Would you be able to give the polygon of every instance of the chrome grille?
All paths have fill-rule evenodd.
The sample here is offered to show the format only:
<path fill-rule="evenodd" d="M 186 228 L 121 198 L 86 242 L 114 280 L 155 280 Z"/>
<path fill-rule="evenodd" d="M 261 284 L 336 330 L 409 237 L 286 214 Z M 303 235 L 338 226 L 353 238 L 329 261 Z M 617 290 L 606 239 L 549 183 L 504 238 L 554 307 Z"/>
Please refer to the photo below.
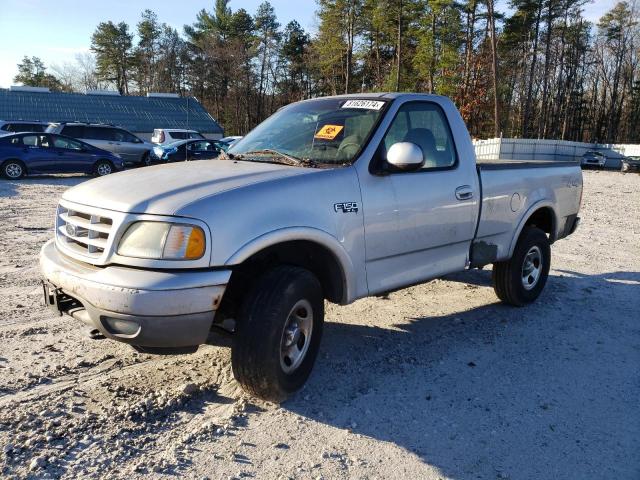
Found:
<path fill-rule="evenodd" d="M 56 232 L 59 240 L 63 246 L 76 253 L 94 258 L 100 257 L 105 251 L 113 225 L 113 219 L 105 216 L 84 212 L 76 207 L 72 208 L 59 204 L 56 223 Z"/>

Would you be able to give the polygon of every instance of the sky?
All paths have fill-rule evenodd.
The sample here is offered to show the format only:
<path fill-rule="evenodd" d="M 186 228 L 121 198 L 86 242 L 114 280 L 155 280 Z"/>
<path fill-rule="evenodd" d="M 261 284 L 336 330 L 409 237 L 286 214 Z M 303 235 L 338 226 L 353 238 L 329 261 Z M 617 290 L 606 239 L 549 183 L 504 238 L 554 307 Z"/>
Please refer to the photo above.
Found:
<path fill-rule="evenodd" d="M 73 62 L 76 54 L 89 51 L 91 35 L 99 22 L 111 20 L 115 22 L 126 21 L 134 31 L 142 10 L 149 8 L 157 13 L 160 21 L 168 24 L 182 32 L 183 25 L 194 23 L 197 12 L 204 8 L 211 10 L 215 1 L 211 0 L 116 0 L 0 0 L 0 88 L 6 88 L 13 84 L 13 78 L 17 72 L 16 66 L 25 55 L 40 57 L 49 66 Z M 315 16 L 316 0 L 270 0 L 282 25 L 296 19 L 307 31 L 316 31 L 317 23 Z M 594 22 L 615 4 L 617 0 L 596 0 L 585 6 L 585 17 Z M 243 8 L 253 15 L 262 0 L 231 0 L 230 7 L 234 10 Z M 498 0 L 496 10 L 503 12 L 508 1 Z"/>

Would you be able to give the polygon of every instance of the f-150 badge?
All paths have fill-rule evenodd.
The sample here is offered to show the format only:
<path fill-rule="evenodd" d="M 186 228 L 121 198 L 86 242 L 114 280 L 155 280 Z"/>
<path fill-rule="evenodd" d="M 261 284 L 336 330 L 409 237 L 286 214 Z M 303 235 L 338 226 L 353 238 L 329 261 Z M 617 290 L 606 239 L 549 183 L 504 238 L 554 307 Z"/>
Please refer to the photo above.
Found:
<path fill-rule="evenodd" d="M 357 202 L 341 202 L 343 203 L 338 203 L 334 204 L 334 209 L 337 214 L 337 212 L 348 213 L 357 213 L 359 209 L 358 206 Z"/>

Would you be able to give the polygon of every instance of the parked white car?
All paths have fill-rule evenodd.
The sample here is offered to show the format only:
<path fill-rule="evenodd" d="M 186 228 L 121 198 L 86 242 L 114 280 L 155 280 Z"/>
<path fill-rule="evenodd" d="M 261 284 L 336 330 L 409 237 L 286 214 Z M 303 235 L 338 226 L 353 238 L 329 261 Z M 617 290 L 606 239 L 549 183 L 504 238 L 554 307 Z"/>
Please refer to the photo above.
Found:
<path fill-rule="evenodd" d="M 206 139 L 203 135 L 194 130 L 180 129 L 155 129 L 151 138 L 151 142 L 160 145 L 166 145 L 180 140 L 197 139 Z"/>

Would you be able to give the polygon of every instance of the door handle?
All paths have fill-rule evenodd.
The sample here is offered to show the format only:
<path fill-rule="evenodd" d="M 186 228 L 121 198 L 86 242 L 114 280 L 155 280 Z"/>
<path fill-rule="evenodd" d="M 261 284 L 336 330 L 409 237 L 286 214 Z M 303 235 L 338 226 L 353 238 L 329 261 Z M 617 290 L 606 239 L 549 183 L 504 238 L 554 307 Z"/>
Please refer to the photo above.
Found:
<path fill-rule="evenodd" d="M 473 191 L 472 187 L 468 185 L 458 187 L 455 191 L 455 195 L 457 199 L 462 201 L 472 199 L 473 197 Z"/>

